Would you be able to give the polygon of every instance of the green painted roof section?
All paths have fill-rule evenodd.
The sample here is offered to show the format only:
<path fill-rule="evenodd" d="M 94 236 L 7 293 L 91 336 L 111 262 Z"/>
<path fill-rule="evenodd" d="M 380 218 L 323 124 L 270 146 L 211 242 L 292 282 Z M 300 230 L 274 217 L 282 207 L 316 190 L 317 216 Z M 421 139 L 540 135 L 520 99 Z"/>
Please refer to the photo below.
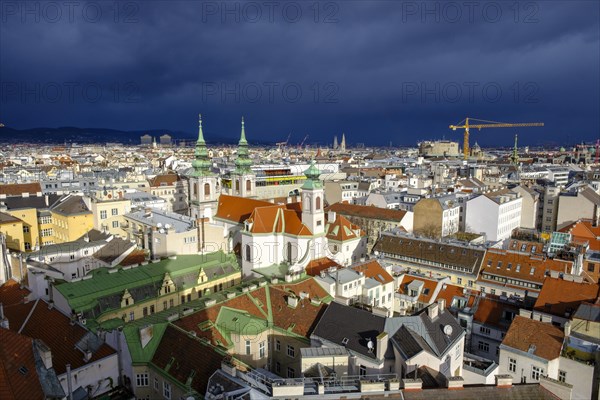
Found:
<path fill-rule="evenodd" d="M 152 338 L 145 347 L 142 348 L 140 333 L 140 329 L 142 326 L 131 324 L 124 327 L 123 331 L 129 351 L 130 352 L 133 364 L 143 363 L 147 363 L 151 361 L 166 329 L 169 324 L 168 322 L 163 322 L 161 323 L 152 324 L 153 334 Z"/>
<path fill-rule="evenodd" d="M 108 269 L 102 268 L 92 271 L 92 278 L 75 282 L 68 282 L 56 286 L 57 290 L 66 298 L 71 308 L 78 312 L 83 310 L 87 310 L 94 307 L 98 298 L 125 292 L 125 290 L 150 284 L 161 284 L 167 272 L 173 280 L 179 276 L 204 269 L 211 281 L 210 271 L 225 265 L 229 265 L 239 270 L 235 255 L 231 254 L 227 255 L 220 251 L 203 255 L 180 255 L 175 259 L 165 259 L 158 262 L 127 269 L 119 268 L 116 272 L 110 273 Z"/>
<path fill-rule="evenodd" d="M 243 335 L 254 335 L 266 331 L 269 326 L 268 321 L 253 316 L 245 311 L 234 309 L 227 307 L 222 307 L 219 312 L 216 322 L 216 326 L 223 336 L 227 339 L 228 343 L 232 343 L 231 333 L 237 333 Z"/>

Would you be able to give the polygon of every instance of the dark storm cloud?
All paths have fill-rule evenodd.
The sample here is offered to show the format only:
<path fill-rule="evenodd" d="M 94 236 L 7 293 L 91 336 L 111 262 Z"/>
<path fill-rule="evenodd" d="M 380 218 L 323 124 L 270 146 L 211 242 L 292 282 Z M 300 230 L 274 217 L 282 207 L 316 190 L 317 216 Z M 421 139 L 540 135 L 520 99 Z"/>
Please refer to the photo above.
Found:
<path fill-rule="evenodd" d="M 197 1 L 101 2 L 79 3 L 71 19 L 65 13 L 54 22 L 49 10 L 31 8 L 23 15 L 23 3 L 3 1 L 0 18 L 0 78 L 4 87 L 0 102 L 0 120 L 13 127 L 58 126 L 70 125 L 127 129 L 167 129 L 194 132 L 196 113 L 203 112 L 208 135 L 234 137 L 239 132 L 239 116 L 247 115 L 249 135 L 278 141 L 292 131 L 292 141 L 299 141 L 309 132 L 311 141 L 329 142 L 331 137 L 344 131 L 351 142 L 413 144 L 417 139 L 461 136 L 448 130 L 446 126 L 468 116 L 507 121 L 544 121 L 547 126 L 521 132 L 522 142 L 532 144 L 564 140 L 596 140 L 600 127 L 599 78 L 600 72 L 599 7 L 597 2 L 548 1 L 532 2 L 456 2 L 356 1 L 334 2 L 203 2 Z M 477 133 L 476 140 L 484 144 L 510 144 L 512 132 Z M 95 19 L 94 7 L 102 7 L 102 16 Z"/>

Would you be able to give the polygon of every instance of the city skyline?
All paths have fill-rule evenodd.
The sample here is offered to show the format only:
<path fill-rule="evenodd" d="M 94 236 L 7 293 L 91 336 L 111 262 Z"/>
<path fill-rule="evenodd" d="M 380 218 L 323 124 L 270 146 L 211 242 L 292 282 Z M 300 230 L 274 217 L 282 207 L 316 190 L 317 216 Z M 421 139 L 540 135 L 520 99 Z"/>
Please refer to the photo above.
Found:
<path fill-rule="evenodd" d="M 349 143 L 413 145 L 419 140 L 444 138 L 461 142 L 461 134 L 447 128 L 466 117 L 507 122 L 544 122 L 546 127 L 473 134 L 473 140 L 485 146 L 511 146 L 515 132 L 524 145 L 553 145 L 595 141 L 600 130 L 600 84 L 599 7 L 593 2 L 530 2 L 517 5 L 495 2 L 444 5 L 436 2 L 366 3 L 357 1 L 316 3 L 291 2 L 277 3 L 272 10 L 257 2 L 254 9 L 242 3 L 228 2 L 166 3 L 122 3 L 117 7 L 92 2 L 70 9 L 22 8 L 19 3 L 3 2 L 0 42 L 0 122 L 15 129 L 70 126 L 142 131 L 147 130 L 181 131 L 193 135 L 195 114 L 206 114 L 207 128 L 216 138 L 236 139 L 240 115 L 245 115 L 257 142 L 280 142 L 292 132 L 292 141 L 300 142 L 308 133 L 310 141 L 328 142 L 345 132 Z"/>

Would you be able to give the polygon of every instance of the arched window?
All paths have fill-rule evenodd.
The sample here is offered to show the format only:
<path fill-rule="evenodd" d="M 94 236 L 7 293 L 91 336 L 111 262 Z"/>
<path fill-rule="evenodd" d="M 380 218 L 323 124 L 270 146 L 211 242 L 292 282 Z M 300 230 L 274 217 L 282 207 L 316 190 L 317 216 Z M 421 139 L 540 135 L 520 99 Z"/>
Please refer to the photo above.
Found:
<path fill-rule="evenodd" d="M 236 180 L 235 183 L 235 187 L 236 193 L 239 193 L 240 187 L 240 185 L 239 180 Z"/>
<path fill-rule="evenodd" d="M 206 196 L 210 196 L 211 192 L 210 184 L 209 183 L 205 183 L 204 186 L 204 195 Z"/>
<path fill-rule="evenodd" d="M 290 263 L 292 263 L 292 244 L 293 243 L 289 242 L 287 244 L 287 261 Z"/>
<path fill-rule="evenodd" d="M 250 179 L 246 180 L 246 191 L 249 192 L 251 191 L 252 184 Z"/>
<path fill-rule="evenodd" d="M 250 245 L 246 245 L 245 249 L 245 253 L 246 261 L 251 261 L 251 249 Z"/>
<path fill-rule="evenodd" d="M 198 195 L 198 188 L 196 184 L 195 183 L 192 185 L 193 189 L 193 195 L 196 196 Z M 155 194 L 157 193 L 152 193 Z"/>
<path fill-rule="evenodd" d="M 321 199 L 318 195 L 316 198 L 316 210 L 320 210 L 321 208 Z"/>

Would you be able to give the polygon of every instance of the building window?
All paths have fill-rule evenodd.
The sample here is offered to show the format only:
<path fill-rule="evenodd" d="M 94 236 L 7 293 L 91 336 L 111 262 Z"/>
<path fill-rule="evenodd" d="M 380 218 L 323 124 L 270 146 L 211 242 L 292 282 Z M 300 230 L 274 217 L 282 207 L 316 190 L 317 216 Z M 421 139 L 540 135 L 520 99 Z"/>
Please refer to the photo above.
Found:
<path fill-rule="evenodd" d="M 174 299 L 170 299 L 169 302 L 169 307 L 173 307 L 174 305 Z"/>
<path fill-rule="evenodd" d="M 246 180 L 246 191 L 249 192 L 251 191 L 251 182 L 250 180 Z"/>
<path fill-rule="evenodd" d="M 112 216 L 114 216 L 118 215 L 118 209 L 116 208 L 112 208 L 111 213 Z"/>
<path fill-rule="evenodd" d="M 295 370 L 293 368 L 289 367 L 288 366 L 287 373 L 287 377 L 290 378 L 294 378 L 295 376 Z"/>
<path fill-rule="evenodd" d="M 155 313 L 155 309 L 154 305 L 150 305 L 150 314 L 154 314 Z"/>
<path fill-rule="evenodd" d="M 29 226 L 25 226 L 27 225 L 23 226 L 23 232 L 25 233 L 29 233 L 30 231 L 30 230 Z"/>
<path fill-rule="evenodd" d="M 276 340 L 276 351 L 280 351 L 281 349 L 281 344 L 280 340 Z"/>
<path fill-rule="evenodd" d="M 293 346 L 289 345 L 287 345 L 287 355 L 290 357 L 294 358 L 295 356 L 295 348 Z"/>
<path fill-rule="evenodd" d="M 457 284 L 461 285 L 462 283 L 462 278 L 457 278 Z"/>
<path fill-rule="evenodd" d="M 540 368 L 536 366 L 532 366 L 531 377 L 533 379 L 537 381 L 538 380 L 539 380 L 541 375 L 543 375 L 543 369 Z"/>
<path fill-rule="evenodd" d="M 169 383 L 165 382 L 163 382 L 163 394 L 164 398 L 170 400 L 171 398 L 171 386 Z"/>
<path fill-rule="evenodd" d="M 245 249 L 246 261 L 251 261 L 251 249 L 250 245 L 246 245 Z"/>
<path fill-rule="evenodd" d="M 163 310 L 166 310 L 168 308 L 168 304 L 167 301 L 163 301 Z"/>
<path fill-rule="evenodd" d="M 24 246 L 25 250 L 31 250 L 31 243 L 27 242 L 24 242 Z"/>
<path fill-rule="evenodd" d="M 245 343 L 245 349 L 246 355 L 250 355 L 251 353 L 251 344 L 250 340 L 246 340 Z"/>
<path fill-rule="evenodd" d="M 359 375 L 362 376 L 366 376 L 367 372 L 367 370 L 366 366 L 362 365 L 360 365 L 359 370 Z"/>
<path fill-rule="evenodd" d="M 135 315 L 133 311 L 131 311 L 129 315 L 129 319 L 130 321 L 134 321 L 135 317 Z"/>
<path fill-rule="evenodd" d="M 480 341 L 478 343 L 478 348 L 480 351 L 488 353 L 489 351 L 489 343 Z"/>
<path fill-rule="evenodd" d="M 588 272 L 594 272 L 595 270 L 595 264 L 593 263 L 589 263 L 588 266 Z"/>
<path fill-rule="evenodd" d="M 105 210 L 101 210 L 100 213 L 100 219 L 106 219 L 107 217 L 107 211 Z"/>
<path fill-rule="evenodd" d="M 565 383 L 566 381 L 566 371 L 562 370 L 559 370 L 558 376 L 558 380 L 561 382 Z"/>
<path fill-rule="evenodd" d="M 321 208 L 321 199 L 318 195 L 316 198 L 316 210 L 320 210 Z"/>
<path fill-rule="evenodd" d="M 158 378 L 154 378 L 154 390 L 157 391 L 159 390 L 159 382 Z"/>
<path fill-rule="evenodd" d="M 261 358 L 261 359 L 265 357 L 265 343 L 264 341 L 259 344 L 259 358 Z"/>
<path fill-rule="evenodd" d="M 209 183 L 205 183 L 204 188 L 204 195 L 206 196 L 210 196 L 211 192 L 210 188 L 210 184 Z"/>
<path fill-rule="evenodd" d="M 112 227 L 114 228 L 118 228 L 119 226 L 119 222 L 117 221 L 113 221 L 112 223 Z"/>
<path fill-rule="evenodd" d="M 143 373 L 141 374 L 137 374 L 136 377 L 136 386 L 139 387 L 147 387 L 149 384 L 148 374 L 147 373 Z"/>
<path fill-rule="evenodd" d="M 516 363 L 517 363 L 516 359 L 509 358 L 509 371 L 512 372 L 516 372 Z"/>
<path fill-rule="evenodd" d="M 479 332 L 485 335 L 490 335 L 490 328 L 485 327 L 481 326 L 480 325 Z"/>
<path fill-rule="evenodd" d="M 148 314 L 148 309 L 149 308 L 145 307 L 143 309 L 143 317 L 146 317 Z"/>

